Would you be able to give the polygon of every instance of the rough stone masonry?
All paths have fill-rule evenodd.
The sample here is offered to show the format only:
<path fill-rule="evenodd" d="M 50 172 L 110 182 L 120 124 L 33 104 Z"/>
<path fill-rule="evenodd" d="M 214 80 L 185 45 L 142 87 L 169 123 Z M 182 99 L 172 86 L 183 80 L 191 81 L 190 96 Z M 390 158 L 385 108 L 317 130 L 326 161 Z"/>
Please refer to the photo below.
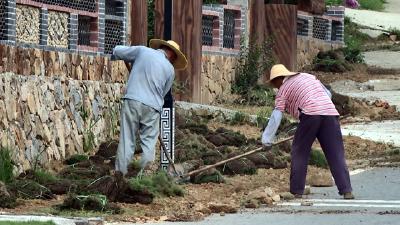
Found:
<path fill-rule="evenodd" d="M 62 77 L 30 76 L 17 75 L 12 73 L 1 73 L 0 78 L 0 136 L 2 146 L 7 146 L 12 149 L 14 159 L 20 172 L 29 168 L 39 158 L 39 163 L 43 165 L 55 160 L 60 160 L 73 154 L 83 152 L 84 137 L 89 131 L 93 133 L 95 146 L 101 141 L 116 135 L 113 130 L 117 130 L 119 113 L 119 104 L 123 83 L 106 83 L 102 81 L 81 81 Z"/>

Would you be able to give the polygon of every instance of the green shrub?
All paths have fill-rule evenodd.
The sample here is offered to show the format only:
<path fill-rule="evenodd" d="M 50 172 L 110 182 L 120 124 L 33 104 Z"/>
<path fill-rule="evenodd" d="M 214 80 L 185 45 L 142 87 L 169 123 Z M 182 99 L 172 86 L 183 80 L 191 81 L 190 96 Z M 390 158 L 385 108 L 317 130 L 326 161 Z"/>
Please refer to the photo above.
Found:
<path fill-rule="evenodd" d="M 350 62 L 351 63 L 363 63 L 365 62 L 364 57 L 361 50 L 361 46 L 347 46 L 347 47 L 343 49 L 344 54 L 346 61 Z"/>
<path fill-rule="evenodd" d="M 346 71 L 352 70 L 352 68 L 349 63 L 346 59 L 345 51 L 346 50 L 343 49 L 339 50 L 332 50 L 324 52 L 319 52 L 313 61 L 313 69 L 317 71 L 330 72 L 342 73 Z"/>
<path fill-rule="evenodd" d="M 165 172 L 158 172 L 158 173 L 140 178 L 133 178 L 128 182 L 131 188 L 136 191 L 145 191 L 149 192 L 155 196 L 161 197 L 162 196 L 168 197 L 175 196 L 183 196 L 185 191 L 181 188 L 174 182 L 172 178 L 168 176 Z"/>
<path fill-rule="evenodd" d="M 313 149 L 311 151 L 310 157 L 309 164 L 312 165 L 323 168 L 328 168 L 328 164 L 324 154 L 322 151 Z"/>
<path fill-rule="evenodd" d="M 350 18 L 349 17 L 345 17 L 344 21 L 345 25 L 344 34 L 344 41 L 348 49 L 362 49 L 364 44 L 365 45 L 367 42 L 371 42 L 375 41 L 374 39 L 367 34 L 361 32 L 360 30 L 360 26 L 352 22 Z"/>
<path fill-rule="evenodd" d="M 13 169 L 14 165 L 11 154 L 11 150 L 7 147 L 1 147 L 0 150 L 0 181 L 1 181 L 7 184 L 8 183 L 12 182 L 14 178 Z"/>
<path fill-rule="evenodd" d="M 361 8 L 364 9 L 378 11 L 382 11 L 384 8 L 384 3 L 387 1 L 383 0 L 358 0 L 359 3 Z"/>

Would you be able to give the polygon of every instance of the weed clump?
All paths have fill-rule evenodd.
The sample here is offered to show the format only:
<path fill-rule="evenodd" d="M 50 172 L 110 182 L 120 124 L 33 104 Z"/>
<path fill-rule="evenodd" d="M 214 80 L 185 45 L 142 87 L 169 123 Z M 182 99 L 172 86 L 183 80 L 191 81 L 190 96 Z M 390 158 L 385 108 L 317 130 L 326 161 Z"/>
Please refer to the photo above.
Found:
<path fill-rule="evenodd" d="M 13 169 L 14 164 L 12 158 L 10 149 L 6 147 L 1 147 L 0 150 L 0 181 L 1 181 L 7 184 L 8 183 L 12 182 L 14 178 Z"/>
<path fill-rule="evenodd" d="M 33 171 L 34 175 L 34 180 L 40 184 L 45 184 L 57 182 L 58 178 L 49 172 L 42 169 L 37 169 L 39 170 Z"/>
<path fill-rule="evenodd" d="M 73 155 L 66 160 L 65 162 L 67 165 L 71 165 L 85 161 L 89 159 L 90 158 L 86 155 L 76 154 L 77 155 Z"/>
<path fill-rule="evenodd" d="M 98 194 L 93 194 L 91 195 L 69 195 L 64 201 L 62 205 L 61 205 L 57 207 L 61 210 L 84 210 L 100 212 L 106 212 L 112 214 L 119 214 L 123 211 L 120 207 L 115 204 L 109 202 L 106 196 Z"/>
<path fill-rule="evenodd" d="M 231 125 L 241 125 L 246 122 L 247 118 L 248 119 L 246 115 L 242 112 L 236 112 L 233 116 L 230 122 Z"/>
<path fill-rule="evenodd" d="M 323 152 L 319 150 L 313 149 L 311 151 L 310 157 L 309 164 L 312 165 L 323 168 L 328 168 L 328 163 Z"/>

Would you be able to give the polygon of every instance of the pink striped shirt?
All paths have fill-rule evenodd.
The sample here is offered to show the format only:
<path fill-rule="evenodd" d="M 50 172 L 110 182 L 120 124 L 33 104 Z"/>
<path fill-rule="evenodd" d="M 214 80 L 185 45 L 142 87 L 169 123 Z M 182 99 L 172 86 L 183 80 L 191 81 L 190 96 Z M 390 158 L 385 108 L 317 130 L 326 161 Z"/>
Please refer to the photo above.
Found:
<path fill-rule="evenodd" d="M 326 92 L 321 82 L 313 75 L 305 73 L 300 73 L 300 74 L 290 77 L 284 81 L 283 85 L 280 87 L 275 100 L 275 108 L 282 112 L 286 111 L 287 112 L 294 117 L 298 119 L 300 114 L 299 109 L 303 113 L 307 115 L 327 115 L 338 116 L 339 114 L 330 98 Z"/>

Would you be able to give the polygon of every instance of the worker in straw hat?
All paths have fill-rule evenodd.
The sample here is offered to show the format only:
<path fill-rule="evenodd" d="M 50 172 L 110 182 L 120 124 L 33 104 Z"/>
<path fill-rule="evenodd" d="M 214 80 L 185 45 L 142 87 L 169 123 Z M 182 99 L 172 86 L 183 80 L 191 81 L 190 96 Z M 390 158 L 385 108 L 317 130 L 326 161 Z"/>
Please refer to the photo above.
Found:
<path fill-rule="evenodd" d="M 318 139 L 324 152 L 339 192 L 346 199 L 354 199 L 348 170 L 345 159 L 344 148 L 339 120 L 339 114 L 331 100 L 331 93 L 326 88 L 315 76 L 305 73 L 291 72 L 283 65 L 279 64 L 272 67 L 270 75 L 270 83 L 273 87 L 278 89 L 275 101 L 275 108 L 268 123 L 268 125 L 262 135 L 262 141 L 265 146 L 270 147 L 280 124 L 282 116 L 285 111 L 295 118 L 300 120 L 292 145 L 291 158 L 290 192 L 299 198 L 302 197 L 305 187 L 305 183 L 308 163 L 312 145 L 316 138 Z"/>
<path fill-rule="evenodd" d="M 160 115 L 164 101 L 165 96 L 172 86 L 175 74 L 174 70 L 182 70 L 186 68 L 187 62 L 185 55 L 181 52 L 178 44 L 171 40 L 167 41 L 153 38 L 150 42 L 150 48 L 143 46 L 116 46 L 113 51 L 112 60 L 123 60 L 132 64 L 132 68 L 128 80 L 121 111 L 120 137 L 116 161 L 116 170 L 120 171 L 125 175 L 128 171 L 128 166 L 132 160 L 135 151 L 136 135 L 138 132 L 140 138 L 140 142 L 143 152 L 140 163 L 142 170 L 151 162 L 155 160 L 155 147 L 159 133 L 159 129 Z"/>

